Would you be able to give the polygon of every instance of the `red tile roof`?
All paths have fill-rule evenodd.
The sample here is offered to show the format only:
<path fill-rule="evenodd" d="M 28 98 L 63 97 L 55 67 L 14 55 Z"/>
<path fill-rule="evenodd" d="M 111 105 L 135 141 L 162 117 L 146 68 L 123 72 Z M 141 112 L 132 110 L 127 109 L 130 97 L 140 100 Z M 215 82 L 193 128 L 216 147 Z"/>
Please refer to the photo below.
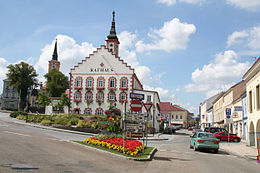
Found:
<path fill-rule="evenodd" d="M 160 111 L 185 111 L 185 109 L 182 109 L 179 107 L 171 104 L 171 102 L 161 102 L 159 106 L 160 106 Z"/>
<path fill-rule="evenodd" d="M 160 102 L 159 106 L 161 111 L 171 111 L 172 109 L 172 104 L 169 102 Z"/>

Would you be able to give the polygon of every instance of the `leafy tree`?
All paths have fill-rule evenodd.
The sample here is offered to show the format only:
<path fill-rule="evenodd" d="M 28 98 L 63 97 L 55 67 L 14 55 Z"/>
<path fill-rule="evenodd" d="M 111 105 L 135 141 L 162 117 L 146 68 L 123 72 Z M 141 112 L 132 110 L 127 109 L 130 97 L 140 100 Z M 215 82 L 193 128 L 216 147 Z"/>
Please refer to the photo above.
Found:
<path fill-rule="evenodd" d="M 28 90 L 31 86 L 39 84 L 38 83 L 36 78 L 38 75 L 33 67 L 33 66 L 30 65 L 24 62 L 21 62 L 21 63 L 13 65 L 12 64 L 7 66 L 8 70 L 7 77 L 9 80 L 9 85 L 11 85 L 15 88 L 17 89 L 19 96 L 19 100 L 20 100 L 18 108 L 19 108 L 19 110 L 24 109 L 26 102 L 26 98 L 28 94 Z"/>
<path fill-rule="evenodd" d="M 70 102 L 67 94 L 63 93 L 62 92 L 61 99 L 61 105 L 64 106 L 69 106 Z"/>
<path fill-rule="evenodd" d="M 51 99 L 42 91 L 43 92 L 39 92 L 38 100 L 40 104 L 41 104 L 45 107 L 49 105 L 51 103 Z"/>
<path fill-rule="evenodd" d="M 66 89 L 70 88 L 69 87 L 69 84 L 68 77 L 66 76 L 62 73 L 56 69 L 52 69 L 49 73 L 45 74 L 44 78 L 45 77 L 47 81 L 47 91 L 51 97 L 60 97 L 62 93 L 64 93 Z"/>

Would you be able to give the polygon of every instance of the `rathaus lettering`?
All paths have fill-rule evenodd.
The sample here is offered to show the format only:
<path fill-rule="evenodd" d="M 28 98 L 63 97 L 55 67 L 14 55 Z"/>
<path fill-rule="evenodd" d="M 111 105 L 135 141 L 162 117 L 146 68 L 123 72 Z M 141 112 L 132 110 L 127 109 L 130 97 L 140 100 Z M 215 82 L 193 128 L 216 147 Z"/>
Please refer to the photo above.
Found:
<path fill-rule="evenodd" d="M 113 72 L 114 71 L 113 68 L 90 68 L 90 72 Z"/>

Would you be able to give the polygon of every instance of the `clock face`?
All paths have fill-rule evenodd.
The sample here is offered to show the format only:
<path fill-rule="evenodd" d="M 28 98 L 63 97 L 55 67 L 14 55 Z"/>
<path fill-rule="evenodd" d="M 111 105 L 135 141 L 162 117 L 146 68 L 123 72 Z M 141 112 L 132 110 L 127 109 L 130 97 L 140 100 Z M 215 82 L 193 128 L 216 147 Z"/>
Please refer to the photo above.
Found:
<path fill-rule="evenodd" d="M 109 47 L 111 48 L 115 45 L 113 43 L 110 43 Z"/>

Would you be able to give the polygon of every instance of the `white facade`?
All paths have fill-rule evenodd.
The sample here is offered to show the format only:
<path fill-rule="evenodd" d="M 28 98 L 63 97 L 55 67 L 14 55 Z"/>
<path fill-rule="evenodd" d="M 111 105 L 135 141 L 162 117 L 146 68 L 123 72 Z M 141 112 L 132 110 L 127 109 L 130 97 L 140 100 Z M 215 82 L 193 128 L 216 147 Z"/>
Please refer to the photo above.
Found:
<path fill-rule="evenodd" d="M 133 69 L 125 63 L 118 57 L 110 51 L 104 46 L 102 46 L 99 48 L 92 54 L 72 69 L 70 75 L 70 112 L 76 112 L 82 114 L 99 114 L 103 115 L 105 110 L 107 110 L 111 102 L 116 103 L 116 108 L 122 110 L 123 102 L 126 102 L 127 111 L 131 110 L 130 109 L 130 100 L 129 96 L 131 91 L 132 93 L 134 89 L 142 89 L 142 86 L 135 74 Z"/>

